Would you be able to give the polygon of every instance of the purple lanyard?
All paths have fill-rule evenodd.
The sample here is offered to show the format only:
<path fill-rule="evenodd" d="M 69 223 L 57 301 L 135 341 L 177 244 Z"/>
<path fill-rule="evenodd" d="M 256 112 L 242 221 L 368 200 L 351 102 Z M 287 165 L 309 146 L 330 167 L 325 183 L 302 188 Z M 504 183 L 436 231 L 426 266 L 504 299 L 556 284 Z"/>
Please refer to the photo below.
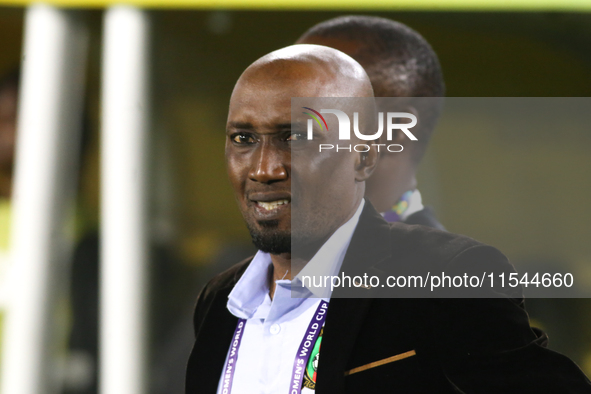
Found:
<path fill-rule="evenodd" d="M 309 324 L 301 343 L 296 354 L 290 383 L 289 394 L 301 394 L 302 381 L 307 363 L 314 345 L 320 333 L 325 321 L 328 302 L 322 300 L 318 306 L 312 319 Z M 232 389 L 233 380 L 238 356 L 238 352 L 246 323 L 246 319 L 239 319 L 234 335 L 227 361 L 224 368 L 224 372 L 222 390 L 222 394 L 230 394 Z"/>
<path fill-rule="evenodd" d="M 222 390 L 222 394 L 227 394 L 231 393 L 231 389 L 233 381 L 234 374 L 236 362 L 238 357 L 238 350 L 240 346 L 243 333 L 246 323 L 246 319 L 239 319 L 237 326 L 234 333 L 229 355 L 224 370 L 223 383 Z"/>

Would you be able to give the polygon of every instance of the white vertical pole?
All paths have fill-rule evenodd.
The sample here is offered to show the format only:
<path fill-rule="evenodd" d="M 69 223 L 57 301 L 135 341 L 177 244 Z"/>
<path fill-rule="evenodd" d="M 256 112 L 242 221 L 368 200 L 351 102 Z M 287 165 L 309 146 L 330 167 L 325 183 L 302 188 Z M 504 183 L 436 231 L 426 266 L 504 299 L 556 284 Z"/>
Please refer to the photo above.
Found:
<path fill-rule="evenodd" d="M 24 34 L 24 46 L 20 95 L 13 203 L 12 248 L 12 265 L 10 274 L 8 308 L 2 345 L 3 349 L 1 386 L 3 394 L 35 394 L 55 392 L 58 388 L 57 376 L 51 368 L 55 368 L 53 331 L 57 290 L 67 275 L 68 252 L 71 242 L 65 234 L 67 209 L 74 191 L 85 73 L 87 41 L 86 31 L 75 14 L 45 5 L 32 5 L 26 11 Z"/>
<path fill-rule="evenodd" d="M 101 394 L 144 394 L 147 390 L 146 378 L 147 338 L 147 296 L 148 260 L 146 204 L 146 188 L 148 93 L 148 18 L 144 11 L 128 6 L 114 6 L 106 11 L 104 23 L 102 82 L 101 215 L 100 350 L 100 367 L 99 388 Z"/>

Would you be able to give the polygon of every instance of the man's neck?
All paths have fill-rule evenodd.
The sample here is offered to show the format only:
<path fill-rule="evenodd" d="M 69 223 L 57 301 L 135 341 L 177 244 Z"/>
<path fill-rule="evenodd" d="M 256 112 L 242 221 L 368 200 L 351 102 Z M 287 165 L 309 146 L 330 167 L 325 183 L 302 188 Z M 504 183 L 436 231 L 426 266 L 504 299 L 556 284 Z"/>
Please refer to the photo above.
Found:
<path fill-rule="evenodd" d="M 355 209 L 347 216 L 344 221 L 331 231 L 325 237 L 306 245 L 306 247 L 297 247 L 297 254 L 291 255 L 293 253 L 271 254 L 272 268 L 272 272 L 269 276 L 269 293 L 272 300 L 276 287 L 276 281 L 284 279 L 291 280 L 302 270 L 324 244 L 334 233 L 337 230 L 351 219 L 357 211 L 363 198 L 360 195 L 358 202 L 354 205 Z"/>
<path fill-rule="evenodd" d="M 410 178 L 393 183 L 388 183 L 394 185 L 393 187 L 387 188 L 382 185 L 377 188 L 373 188 L 367 192 L 366 196 L 372 203 L 378 212 L 384 212 L 390 210 L 400 199 L 405 192 L 416 189 L 417 183 L 416 178 L 413 176 Z"/>

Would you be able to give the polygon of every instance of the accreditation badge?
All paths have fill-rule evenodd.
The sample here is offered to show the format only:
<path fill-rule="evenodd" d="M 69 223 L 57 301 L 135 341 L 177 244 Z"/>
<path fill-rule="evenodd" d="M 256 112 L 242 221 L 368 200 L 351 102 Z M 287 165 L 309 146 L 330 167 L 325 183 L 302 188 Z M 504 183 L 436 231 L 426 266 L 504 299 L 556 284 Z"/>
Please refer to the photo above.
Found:
<path fill-rule="evenodd" d="M 323 332 L 323 327 L 316 341 L 307 363 L 303 381 L 302 385 L 302 389 L 301 393 L 313 393 L 315 390 L 319 357 L 319 355 L 321 344 Z"/>

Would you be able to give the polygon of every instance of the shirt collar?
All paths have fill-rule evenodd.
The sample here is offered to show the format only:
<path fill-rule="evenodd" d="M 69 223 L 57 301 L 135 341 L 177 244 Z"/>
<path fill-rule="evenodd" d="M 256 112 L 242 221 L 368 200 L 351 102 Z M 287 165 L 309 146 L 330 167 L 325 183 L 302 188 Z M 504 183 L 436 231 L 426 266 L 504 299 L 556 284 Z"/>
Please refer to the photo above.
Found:
<path fill-rule="evenodd" d="M 311 296 L 326 299 L 330 298 L 332 289 L 323 287 L 301 286 L 301 275 L 318 276 L 335 276 L 339 273 L 342 263 L 365 203 L 363 198 L 354 215 L 347 222 L 337 229 L 296 277 L 292 282 L 285 280 L 275 281 L 280 287 L 293 286 L 291 296 L 297 298 L 306 298 Z M 236 317 L 246 319 L 252 318 L 260 307 L 264 307 L 265 298 L 269 292 L 268 281 L 272 266 L 271 255 L 259 250 L 245 271 L 228 296 L 227 308 Z"/>
<path fill-rule="evenodd" d="M 234 315 L 239 318 L 249 319 L 253 316 L 257 309 L 265 300 L 265 296 L 269 293 L 268 280 L 270 274 L 271 264 L 272 264 L 270 254 L 264 252 L 258 251 L 245 271 L 228 296 L 227 309 Z"/>

